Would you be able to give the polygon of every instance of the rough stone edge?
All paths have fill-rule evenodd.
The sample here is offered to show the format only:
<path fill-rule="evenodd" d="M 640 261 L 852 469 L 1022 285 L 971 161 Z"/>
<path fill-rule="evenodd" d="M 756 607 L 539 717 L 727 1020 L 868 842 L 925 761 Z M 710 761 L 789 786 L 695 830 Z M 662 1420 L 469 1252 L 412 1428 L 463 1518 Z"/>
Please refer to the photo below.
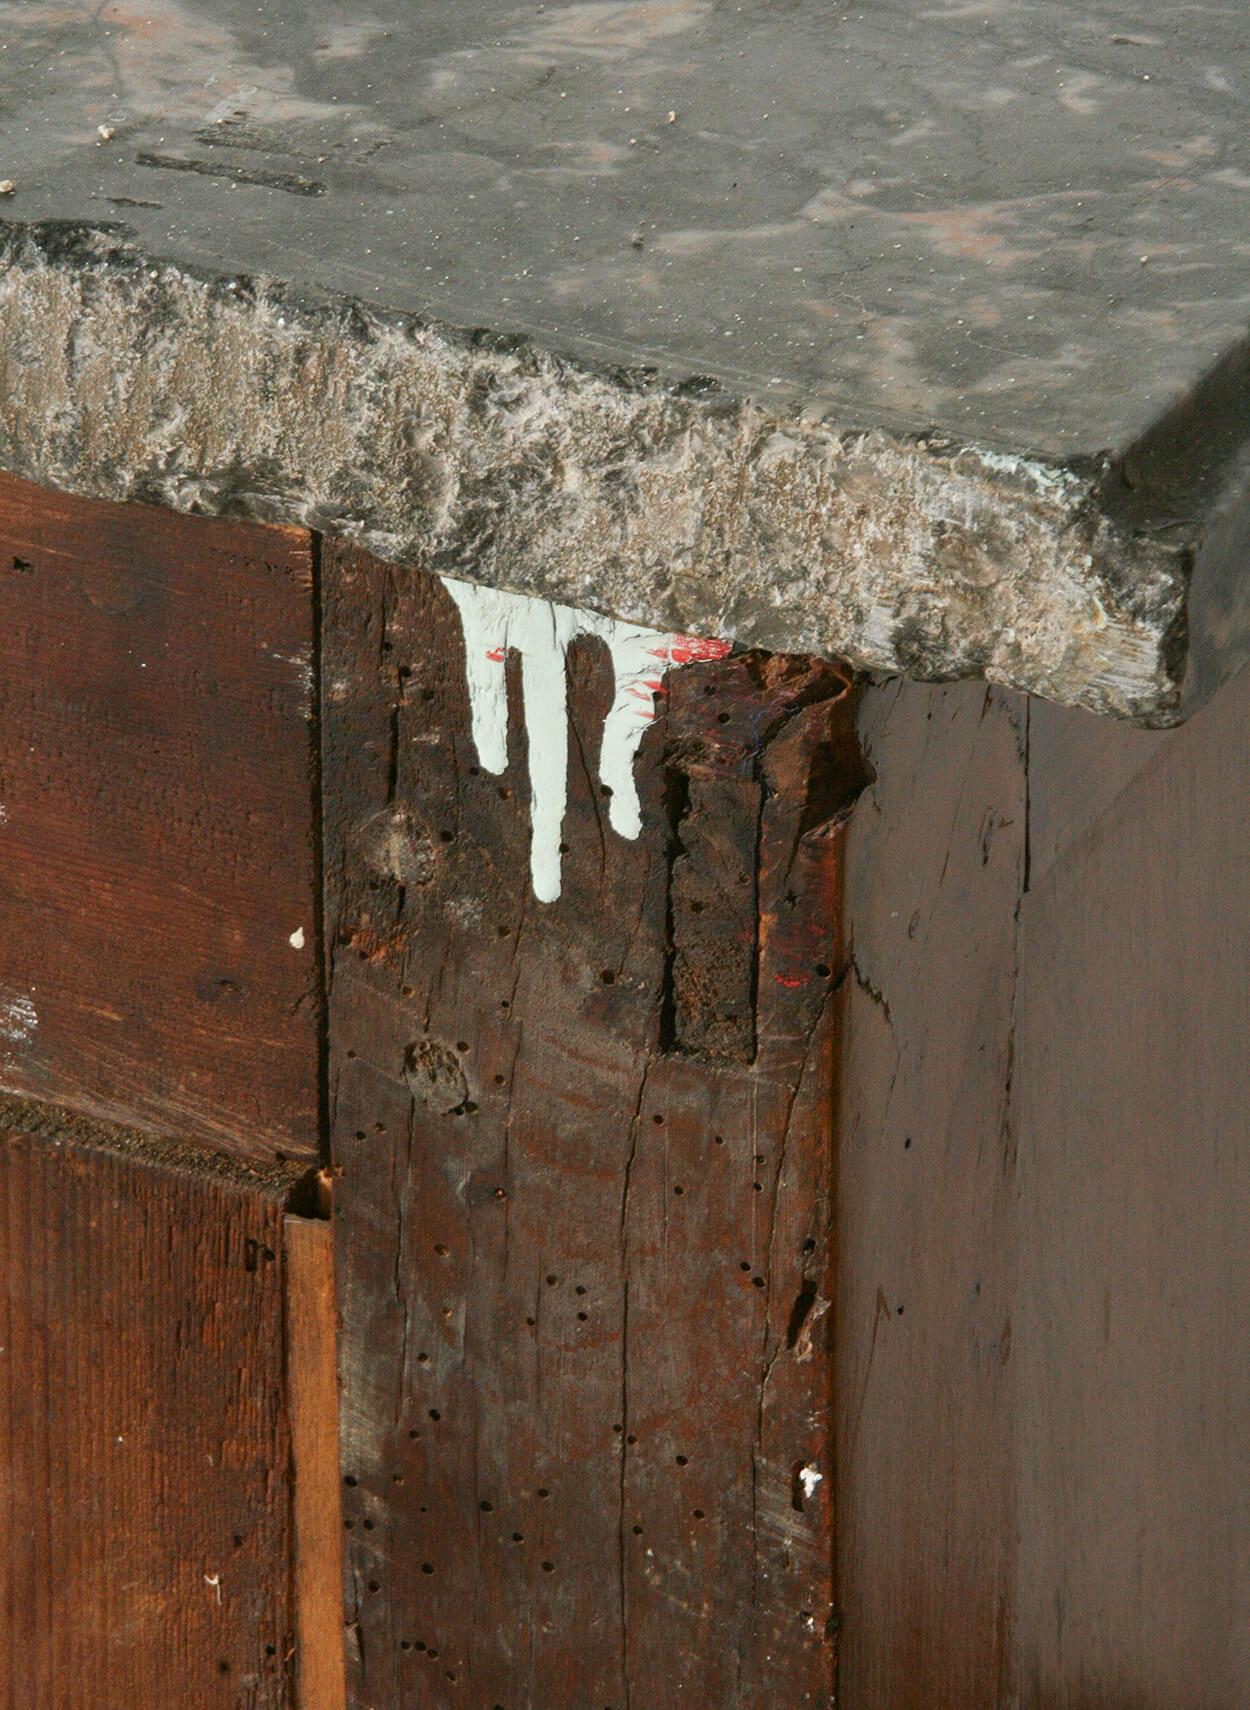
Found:
<path fill-rule="evenodd" d="M 699 382 L 671 386 L 648 372 L 594 371 L 518 340 L 459 333 L 428 321 L 307 294 L 262 278 L 207 276 L 142 255 L 123 226 L 0 224 L 0 467 L 47 486 L 86 495 L 305 526 L 347 537 L 389 560 L 654 625 L 775 649 L 842 658 L 861 668 L 939 680 L 973 676 L 1148 724 L 1180 718 L 1189 553 L 1118 526 L 1099 505 L 1104 465 L 1061 467 L 923 436 L 912 439 L 772 413 Z"/>

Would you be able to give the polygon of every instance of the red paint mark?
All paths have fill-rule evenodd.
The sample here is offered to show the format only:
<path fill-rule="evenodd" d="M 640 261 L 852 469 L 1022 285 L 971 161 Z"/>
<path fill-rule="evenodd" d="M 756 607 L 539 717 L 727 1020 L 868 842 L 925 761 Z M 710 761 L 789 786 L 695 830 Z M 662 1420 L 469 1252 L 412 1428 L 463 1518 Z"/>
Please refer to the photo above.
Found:
<path fill-rule="evenodd" d="M 806 978 L 801 976 L 797 977 L 783 975 L 779 973 L 774 976 L 776 983 L 790 989 L 795 989 L 807 983 Z"/>
<path fill-rule="evenodd" d="M 486 657 L 493 662 L 502 662 L 505 656 L 503 647 L 487 650 Z"/>
<path fill-rule="evenodd" d="M 723 659 L 732 651 L 732 643 L 717 638 L 705 638 L 684 635 L 673 637 L 669 649 L 669 656 L 674 664 L 680 665 L 693 662 L 708 662 Z"/>

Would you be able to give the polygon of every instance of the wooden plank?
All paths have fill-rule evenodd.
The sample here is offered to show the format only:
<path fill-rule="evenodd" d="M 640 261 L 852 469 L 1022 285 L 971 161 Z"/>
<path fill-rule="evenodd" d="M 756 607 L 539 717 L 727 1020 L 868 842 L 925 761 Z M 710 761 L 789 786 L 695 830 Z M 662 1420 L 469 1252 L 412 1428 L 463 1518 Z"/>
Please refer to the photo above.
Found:
<path fill-rule="evenodd" d="M 342 1518 L 340 1496 L 333 1239 L 329 1222 L 291 1216 L 285 1219 L 287 1376 L 293 1458 L 297 1692 L 298 1710 L 343 1710 L 345 1703 L 342 1579 Z"/>
<path fill-rule="evenodd" d="M 5 615 L 0 648 L 0 1086 L 117 1121 L 251 1156 L 315 1157 L 318 1004 L 310 738 L 312 613 L 310 542 L 305 533 L 67 498 L 3 476 L 0 480 L 0 573 Z"/>
<path fill-rule="evenodd" d="M 1025 710 L 1019 699 L 976 685 L 941 687 L 896 683 L 865 691 L 859 731 L 876 778 L 857 805 L 850 825 L 846 906 L 853 970 L 839 1116 L 837 1253 L 838 1573 L 842 1614 L 840 1704 L 855 1710 L 993 1710 L 1007 1699 L 1014 1544 L 1012 1418 L 1015 1155 L 1008 1119 L 1017 910 L 1024 876 L 1026 839 Z"/>
<path fill-rule="evenodd" d="M 611 829 L 597 762 L 613 682 L 601 643 L 575 642 L 568 658 L 569 727 L 546 731 L 527 756 L 520 659 L 509 653 L 508 770 L 493 776 L 473 741 L 460 619 L 439 583 L 338 547 L 325 555 L 325 731 L 332 1080 L 351 1703 L 543 1710 L 828 1705 L 834 1682 L 830 1348 L 833 1062 L 839 1008 L 841 816 L 860 781 L 844 677 L 825 665 L 753 657 L 681 668 L 635 763 L 643 830 L 634 842 Z M 527 762 L 564 769 L 569 784 L 558 901 L 538 903 L 530 879 Z M 528 728 L 538 732 L 546 709 L 527 663 Z"/>
<path fill-rule="evenodd" d="M 1064 1710 L 1238 1710 L 1250 1700 L 1250 1366 L 1245 1353 L 1250 1312 L 1250 1147 L 1246 1146 L 1250 1085 L 1250 902 L 1245 873 L 1250 837 L 1250 674 L 1242 674 L 1184 728 L 1158 740 L 1160 751 L 1062 853 L 1023 902 L 1015 1090 L 1022 1238 L 1016 1369 L 1019 1389 L 1019 1702 Z M 1079 799 L 1091 744 L 1065 745 L 1061 730 L 1039 758 L 1060 789 L 1068 776 Z"/>
<path fill-rule="evenodd" d="M 196 1706 L 198 1710 L 276 1710 L 289 1704 L 289 1439 L 284 1401 L 281 1197 L 271 1192 L 159 1162 L 7 1128 L 0 1135 L 0 1476 L 4 1518 L 0 1541 L 0 1701 L 3 1710 L 134 1710 L 134 1705 Z"/>

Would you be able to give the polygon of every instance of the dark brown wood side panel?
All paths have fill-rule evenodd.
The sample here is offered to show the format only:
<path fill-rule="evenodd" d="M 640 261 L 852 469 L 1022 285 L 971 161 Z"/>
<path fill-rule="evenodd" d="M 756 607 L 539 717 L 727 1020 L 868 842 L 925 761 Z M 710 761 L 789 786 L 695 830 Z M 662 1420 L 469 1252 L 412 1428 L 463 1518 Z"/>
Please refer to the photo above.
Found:
<path fill-rule="evenodd" d="M 1023 1218 L 1016 1369 L 1019 1388 L 1020 1702 L 1044 1710 L 1238 1710 L 1250 1702 L 1250 1361 L 1250 1047 L 1250 673 L 1243 673 L 1186 727 L 1159 739 L 1152 759 L 1063 850 L 1024 901 L 1014 1090 Z M 1087 765 L 1100 763 L 1093 732 L 1074 745 L 1055 723 L 1042 760 L 1058 796 L 1069 775 L 1078 798 Z M 1104 731 L 1110 767 L 1125 751 L 1120 732 Z"/>
<path fill-rule="evenodd" d="M 317 1031 L 316 930 L 310 742 L 312 607 L 310 542 L 306 534 L 66 498 L 3 476 L 0 492 L 0 1086 L 111 1119 L 250 1155 L 315 1156 Z"/>
<path fill-rule="evenodd" d="M 993 1710 L 1009 1701 L 1009 1646 L 1014 1555 L 1012 1417 L 1015 1164 L 1008 1118 L 1017 909 L 1026 866 L 1025 703 L 973 684 L 938 688 L 895 682 L 863 693 L 860 730 L 876 779 L 857 804 L 849 832 L 846 918 L 854 959 L 839 1138 L 839 1204 L 837 1250 L 838 1571 L 843 1619 L 839 1704 L 846 1710 Z"/>
<path fill-rule="evenodd" d="M 135 1706 L 229 1710 L 286 1710 L 291 1640 L 289 1442 L 284 1401 L 281 1203 L 253 1189 L 39 1135 L 0 1133 L 0 1705 L 5 1710 L 135 1710 Z"/>
<path fill-rule="evenodd" d="M 643 834 L 630 842 L 608 826 L 596 762 L 612 682 L 601 643 L 575 643 L 569 658 L 568 807 L 560 900 L 539 904 L 530 885 L 528 786 L 519 661 L 510 655 L 509 769 L 490 775 L 472 743 L 461 622 L 439 583 L 336 548 L 325 562 L 325 739 L 337 1270 L 340 1302 L 350 1699 L 359 1708 L 413 1703 L 439 1710 L 660 1710 L 681 1704 L 727 1710 L 828 1705 L 834 1684 L 830 1327 L 834 1040 L 843 992 L 838 914 L 842 812 L 859 781 L 844 677 L 807 661 L 748 658 L 684 667 L 639 754 Z"/>

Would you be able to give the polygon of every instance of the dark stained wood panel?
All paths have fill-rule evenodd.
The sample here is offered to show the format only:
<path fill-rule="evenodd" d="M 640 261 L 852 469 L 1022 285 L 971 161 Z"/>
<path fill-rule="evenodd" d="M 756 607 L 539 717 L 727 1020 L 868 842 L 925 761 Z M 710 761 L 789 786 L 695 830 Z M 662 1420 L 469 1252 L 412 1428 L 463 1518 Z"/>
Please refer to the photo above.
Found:
<path fill-rule="evenodd" d="M 667 1705 L 827 1707 L 834 1687 L 831 1244 L 835 1040 L 845 992 L 839 925 L 843 814 L 860 781 L 845 677 L 808 661 L 751 657 L 690 665 L 677 672 L 637 761 L 643 833 L 630 842 L 608 826 L 596 759 L 612 685 L 601 643 L 575 642 L 569 657 L 568 803 L 560 900 L 537 903 L 530 883 L 527 761 L 519 660 L 510 654 L 509 769 L 485 771 L 471 737 L 461 622 L 438 582 L 335 547 L 325 562 L 325 756 L 331 1052 L 350 1702 L 491 1710 L 663 1710 Z"/>
<path fill-rule="evenodd" d="M 1243 673 L 1183 729 L 1155 739 L 1159 751 L 1073 839 L 1023 901 L 1014 1097 L 1021 1201 L 1021 1270 L 1014 1363 L 1019 1391 L 1019 1702 L 1055 1710 L 1239 1710 L 1250 1701 L 1250 1359 L 1246 1358 L 1250 1308 L 1250 920 L 1250 674 Z M 1120 731 L 1082 731 L 1080 743 L 1052 721 L 1034 761 L 1078 798 L 1091 765 L 1111 771 L 1125 750 Z"/>
<path fill-rule="evenodd" d="M 103 1117 L 254 1156 L 315 1156 L 318 1003 L 310 728 L 313 630 L 311 547 L 303 533 L 65 498 L 5 477 L 0 481 L 0 1086 Z"/>
<path fill-rule="evenodd" d="M 50 1137 L 7 1130 L 0 1134 L 0 1701 L 3 1710 L 130 1710 L 146 1705 L 218 1710 L 286 1710 L 293 1623 L 290 1605 L 290 1446 L 284 1396 L 281 1202 L 269 1192 Z"/>
<path fill-rule="evenodd" d="M 836 1364 L 839 1589 L 843 1615 L 839 1703 L 846 1710 L 992 1710 L 1008 1703 L 1015 1537 L 1013 1518 L 1013 1412 L 1015 1155 L 1008 1115 L 1018 905 L 1024 879 L 1026 831 L 1026 709 L 1021 699 L 973 684 L 944 687 L 894 683 L 864 691 L 859 729 L 875 778 L 857 804 L 848 832 L 847 923 L 853 961 L 838 1133 Z"/>

